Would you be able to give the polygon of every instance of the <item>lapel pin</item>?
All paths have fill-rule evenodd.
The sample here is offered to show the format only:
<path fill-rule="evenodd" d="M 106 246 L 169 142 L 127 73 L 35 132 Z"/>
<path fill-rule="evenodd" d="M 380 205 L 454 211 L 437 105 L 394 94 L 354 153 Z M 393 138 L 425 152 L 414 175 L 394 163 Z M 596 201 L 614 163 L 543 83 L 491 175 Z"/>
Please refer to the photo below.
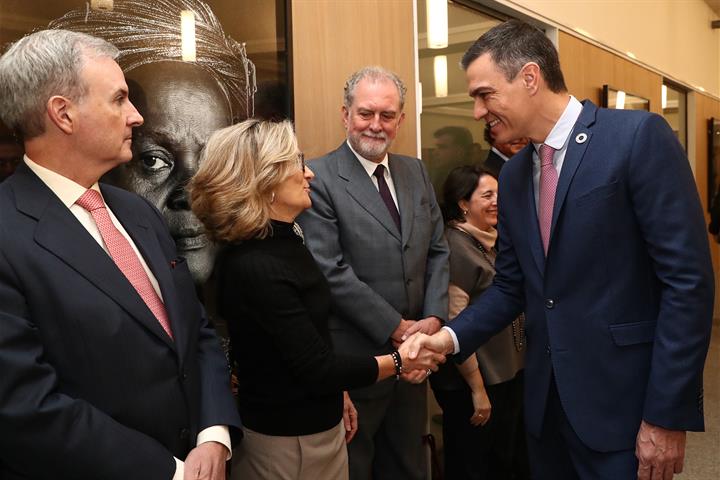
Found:
<path fill-rule="evenodd" d="M 579 133 L 575 138 L 576 143 L 580 144 L 584 143 L 587 139 L 588 137 L 586 133 Z"/>
<path fill-rule="evenodd" d="M 177 263 L 176 260 L 171 260 L 170 262 L 170 266 L 173 270 L 175 268 Z"/>

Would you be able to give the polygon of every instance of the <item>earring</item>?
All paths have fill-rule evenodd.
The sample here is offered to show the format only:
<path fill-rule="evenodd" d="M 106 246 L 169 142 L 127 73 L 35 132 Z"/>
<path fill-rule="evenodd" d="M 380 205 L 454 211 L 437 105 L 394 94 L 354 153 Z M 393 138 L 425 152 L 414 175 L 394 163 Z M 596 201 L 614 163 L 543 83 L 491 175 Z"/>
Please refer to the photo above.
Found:
<path fill-rule="evenodd" d="M 464 216 L 467 216 L 468 212 L 467 208 L 466 210 L 465 208 L 462 212 L 463 217 Z"/>
<path fill-rule="evenodd" d="M 270 203 L 272 204 L 274 202 L 275 198 L 275 192 L 271 192 L 271 198 Z"/>

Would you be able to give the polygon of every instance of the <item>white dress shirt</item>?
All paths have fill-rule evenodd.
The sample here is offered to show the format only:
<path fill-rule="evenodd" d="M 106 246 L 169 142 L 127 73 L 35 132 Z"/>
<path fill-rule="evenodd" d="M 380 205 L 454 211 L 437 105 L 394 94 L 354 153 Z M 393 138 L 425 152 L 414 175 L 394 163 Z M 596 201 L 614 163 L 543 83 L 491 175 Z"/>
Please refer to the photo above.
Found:
<path fill-rule="evenodd" d="M 495 147 L 493 146 L 491 146 L 491 151 L 492 151 L 497 155 L 505 162 L 509 161 L 509 157 L 504 154 Z"/>
<path fill-rule="evenodd" d="M 569 96 L 569 101 L 561 116 L 543 143 L 554 149 L 553 163 L 557 171 L 559 180 L 570 137 L 576 122 L 582 110 L 582 105 L 574 96 Z M 539 148 L 543 144 L 534 144 L 533 157 L 533 175 L 534 197 L 535 198 L 536 212 L 539 204 L 539 186 L 541 166 L 540 168 Z"/>
<path fill-rule="evenodd" d="M 399 213 L 399 206 L 397 200 L 396 193 L 389 167 L 388 155 L 386 154 L 381 162 L 377 163 L 366 159 L 356 152 L 352 147 L 348 141 L 346 143 L 368 174 L 376 188 L 379 192 L 379 188 L 377 178 L 373 175 L 378 165 L 382 165 L 385 167 L 384 176 L 394 202 Z"/>
<path fill-rule="evenodd" d="M 582 110 L 582 105 L 574 96 L 570 95 L 568 104 L 560 117 L 546 138 L 544 143 L 556 150 L 553 157 L 553 164 L 557 171 L 559 179 L 569 143 L 570 137 L 576 122 L 579 117 Z M 540 144 L 533 144 L 534 148 L 532 157 L 533 165 L 533 182 L 535 203 L 537 212 L 539 201 L 540 164 L 539 153 Z M 445 325 L 444 329 L 448 331 L 452 339 L 454 346 L 453 354 L 457 354 L 460 350 L 458 339 L 451 327 Z"/>
<path fill-rule="evenodd" d="M 24 160 L 27 165 L 41 180 L 61 201 L 79 221 L 88 232 L 109 255 L 109 252 L 98 228 L 90 212 L 74 203 L 85 193 L 86 188 L 67 178 L 34 162 L 28 157 L 24 155 Z M 211 441 L 219 442 L 228 449 L 228 460 L 231 456 L 231 444 L 228 426 L 223 425 L 209 427 L 201 431 L 198 436 L 196 445 Z M 157 280 L 143 258 L 132 239 L 106 203 L 106 208 L 113 223 L 122 235 L 127 239 L 146 273 L 154 289 L 162 301 L 162 295 Z M 184 472 L 184 463 L 175 457 L 176 465 L 176 470 L 172 480 L 183 480 Z M 97 181 L 91 188 L 101 193 Z"/>

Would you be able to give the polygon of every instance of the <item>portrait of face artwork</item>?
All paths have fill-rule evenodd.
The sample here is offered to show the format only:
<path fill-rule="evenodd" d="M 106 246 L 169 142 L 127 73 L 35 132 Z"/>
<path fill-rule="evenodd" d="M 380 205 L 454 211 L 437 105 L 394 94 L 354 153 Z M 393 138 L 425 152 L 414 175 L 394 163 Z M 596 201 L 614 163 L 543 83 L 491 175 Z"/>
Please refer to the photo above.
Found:
<path fill-rule="evenodd" d="M 115 0 L 111 9 L 94 9 L 84 1 L 68 0 L 48 2 L 52 17 L 37 20 L 38 28 L 64 29 L 85 33 L 105 39 L 121 50 L 117 61 L 125 76 L 132 101 L 144 119 L 144 123 L 133 130 L 132 161 L 119 166 L 104 176 L 102 181 L 130 190 L 145 198 L 158 209 L 163 216 L 176 243 L 178 255 L 186 259 L 196 285 L 202 286 L 210 277 L 219 247 L 207 238 L 202 226 L 190 209 L 186 185 L 198 168 L 206 142 L 214 131 L 253 116 L 270 119 L 280 119 L 289 117 L 285 20 L 283 2 L 208 0 Z M 5 128 L 0 133 L 0 163 L 4 179 L 22 159 L 22 149 Z M 185 56 L 182 17 L 190 12 L 194 29 L 194 58 L 188 61 Z M 15 5 L 0 6 L 11 28 L 2 32 L 3 42 L 15 40 L 27 32 L 12 30 L 13 20 L 12 7 L 21 11 L 25 6 Z"/>

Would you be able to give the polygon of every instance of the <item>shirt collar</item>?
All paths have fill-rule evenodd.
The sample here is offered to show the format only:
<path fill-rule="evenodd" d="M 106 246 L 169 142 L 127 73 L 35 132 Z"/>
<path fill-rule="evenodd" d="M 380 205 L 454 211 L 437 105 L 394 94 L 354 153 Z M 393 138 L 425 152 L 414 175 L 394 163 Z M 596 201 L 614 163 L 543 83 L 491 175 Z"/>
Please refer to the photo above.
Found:
<path fill-rule="evenodd" d="M 491 145 L 491 150 L 496 154 L 499 156 L 506 162 L 509 160 L 509 157 L 508 157 L 497 149 L 496 147 L 492 146 Z"/>
<path fill-rule="evenodd" d="M 356 157 L 360 162 L 363 167 L 367 172 L 369 176 L 373 176 L 374 173 L 378 165 L 382 164 L 385 168 L 386 175 L 389 175 L 389 164 L 387 152 L 382 161 L 378 163 L 372 161 L 364 158 L 353 149 L 349 141 L 346 141 L 347 145 Z"/>
<path fill-rule="evenodd" d="M 25 154 L 24 160 L 27 165 L 50 189 L 61 201 L 66 207 L 70 208 L 87 189 L 81 185 L 53 171 L 34 162 Z M 101 193 L 97 181 L 91 188 Z"/>
<path fill-rule="evenodd" d="M 548 135 L 543 143 L 551 147 L 556 151 L 562 150 L 566 144 L 572 132 L 574 126 L 581 113 L 583 106 L 574 96 L 570 95 L 569 101 L 564 111 Z M 539 152 L 540 144 L 534 144 L 536 152 Z"/>

